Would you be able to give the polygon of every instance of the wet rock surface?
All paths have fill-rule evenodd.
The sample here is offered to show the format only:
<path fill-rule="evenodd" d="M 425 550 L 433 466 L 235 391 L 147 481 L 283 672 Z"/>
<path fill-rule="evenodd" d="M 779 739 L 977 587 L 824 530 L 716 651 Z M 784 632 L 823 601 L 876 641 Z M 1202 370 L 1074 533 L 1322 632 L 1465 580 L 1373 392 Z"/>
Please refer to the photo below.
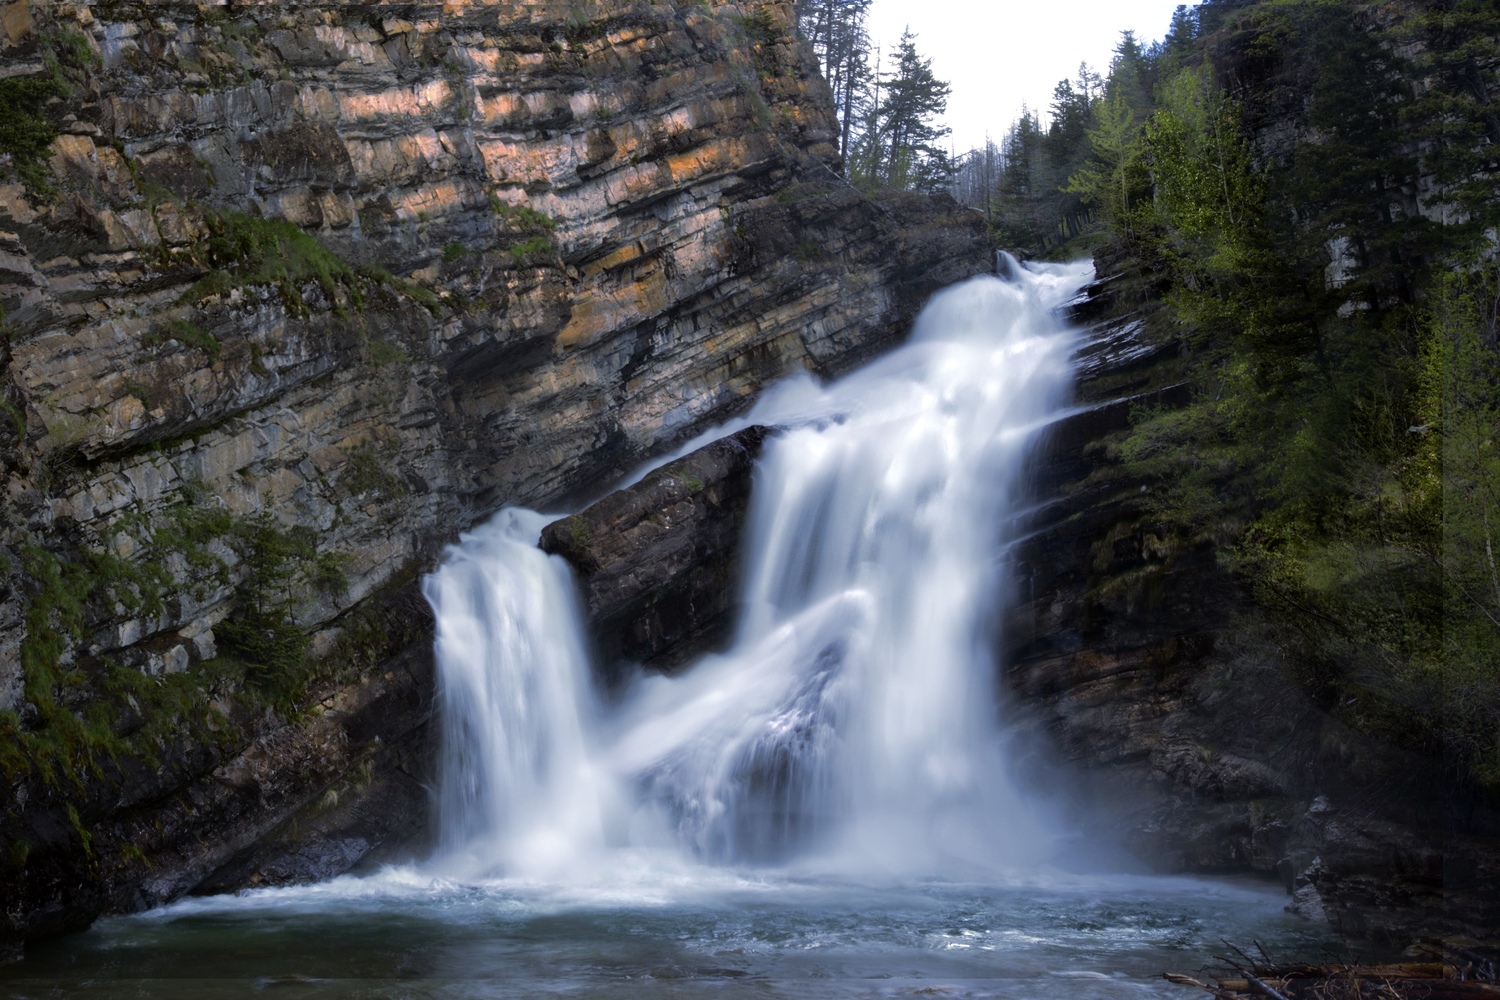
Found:
<path fill-rule="evenodd" d="M 651 473 L 637 485 L 615 492 L 576 515 L 550 524 L 539 541 L 545 551 L 563 556 L 573 565 L 584 596 L 584 607 L 606 683 L 617 682 L 632 664 L 670 673 L 707 652 L 722 650 L 730 638 L 741 574 L 741 554 L 754 465 L 769 429 L 751 426 Z"/>

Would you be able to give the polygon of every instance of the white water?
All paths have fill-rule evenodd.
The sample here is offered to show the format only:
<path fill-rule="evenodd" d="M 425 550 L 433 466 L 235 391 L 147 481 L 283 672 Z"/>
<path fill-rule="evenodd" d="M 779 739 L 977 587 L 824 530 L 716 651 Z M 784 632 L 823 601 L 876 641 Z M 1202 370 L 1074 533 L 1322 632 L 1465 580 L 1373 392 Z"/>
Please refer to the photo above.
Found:
<path fill-rule="evenodd" d="M 1015 286 L 983 279 L 938 295 L 905 348 L 826 389 L 803 377 L 774 389 L 746 420 L 780 425 L 757 471 L 744 617 L 732 653 L 701 662 L 682 678 L 645 680 L 612 707 L 596 697 L 566 565 L 534 547 L 546 516 L 511 510 L 464 538 L 425 586 L 437 614 L 444 739 L 440 849 L 432 860 L 318 884 L 185 900 L 144 915 L 110 919 L 0 971 L 0 994 L 50 997 L 149 996 L 180 1000 L 276 994 L 357 999 L 519 1000 L 550 996 L 627 1000 L 744 996 L 780 1000 L 882 1000 L 926 994 L 1014 1000 L 1171 1000 L 1183 992 L 1160 972 L 1197 969 L 1222 939 L 1264 941 L 1281 958 L 1311 957 L 1327 940 L 1282 913 L 1277 891 L 1189 879 L 1069 873 L 1047 865 L 1053 829 L 1011 785 L 996 704 L 993 622 L 1005 603 L 1005 544 L 1014 535 L 1025 447 L 1066 396 L 1072 336 L 1049 311 L 1086 278 L 1081 267 L 1023 272 Z"/>
<path fill-rule="evenodd" d="M 1067 399 L 1074 337 L 1055 312 L 1092 273 L 1078 264 L 1020 270 L 1013 281 L 981 277 L 939 294 L 923 313 L 907 346 L 825 389 L 804 376 L 772 390 L 747 419 L 784 429 L 766 444 L 753 489 L 743 616 L 732 651 L 705 660 L 680 678 L 646 678 L 609 710 L 597 700 L 566 563 L 534 548 L 545 517 L 513 509 L 463 539 L 425 586 L 435 611 L 444 739 L 440 792 L 441 868 L 459 877 L 581 878 L 642 855 L 711 864 L 770 863 L 827 874 L 954 875 L 1025 868 L 1048 859 L 1049 829 L 1011 785 L 997 713 L 994 623 L 1006 599 L 1003 548 L 1023 498 L 1027 447 Z"/>
<path fill-rule="evenodd" d="M 746 996 L 793 1000 L 867 1000 L 931 994 L 1007 1000 L 1171 1000 L 1182 992 L 1159 973 L 1197 968 L 1221 939 L 1265 941 L 1281 958 L 1309 957 L 1327 942 L 1316 929 L 1285 916 L 1276 891 L 1195 880 L 1071 873 L 1046 865 L 1053 829 L 1009 783 L 1004 733 L 997 721 L 991 624 L 1006 600 L 1004 549 L 1014 531 L 1025 448 L 1067 394 L 1071 334 L 1050 312 L 1087 277 L 1078 267 L 1024 272 L 1014 286 L 981 279 L 938 296 L 907 347 L 825 390 L 803 377 L 773 390 L 747 419 L 786 428 L 768 445 L 757 476 L 744 618 L 734 650 L 674 679 L 645 680 L 613 707 L 596 696 L 567 567 L 534 547 L 545 516 L 510 510 L 466 537 L 425 587 L 437 612 L 444 739 L 439 851 L 430 861 L 317 884 L 185 900 L 142 916 L 114 918 L 0 973 L 0 992 L 22 996 L 244 997 L 273 987 L 289 996 L 503 1000 L 563 995 L 610 1000 Z"/>

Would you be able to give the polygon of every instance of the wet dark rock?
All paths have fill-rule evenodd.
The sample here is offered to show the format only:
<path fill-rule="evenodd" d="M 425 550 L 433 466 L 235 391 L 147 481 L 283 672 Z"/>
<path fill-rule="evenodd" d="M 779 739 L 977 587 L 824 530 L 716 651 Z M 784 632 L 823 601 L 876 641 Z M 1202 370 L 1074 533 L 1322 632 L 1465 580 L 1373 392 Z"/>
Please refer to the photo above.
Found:
<path fill-rule="evenodd" d="M 614 493 L 576 515 L 550 524 L 539 541 L 545 551 L 563 556 L 573 565 L 582 590 L 586 614 L 607 682 L 618 681 L 625 665 L 638 663 L 667 673 L 727 644 L 733 624 L 740 575 L 742 543 L 754 465 L 769 429 L 753 426 L 711 444 L 646 476 L 639 484 Z"/>

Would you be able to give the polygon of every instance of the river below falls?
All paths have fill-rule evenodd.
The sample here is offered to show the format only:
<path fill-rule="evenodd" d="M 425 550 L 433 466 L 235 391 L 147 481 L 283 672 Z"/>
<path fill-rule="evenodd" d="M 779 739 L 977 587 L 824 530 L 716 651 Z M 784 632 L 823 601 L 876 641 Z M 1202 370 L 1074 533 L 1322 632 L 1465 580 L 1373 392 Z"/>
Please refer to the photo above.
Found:
<path fill-rule="evenodd" d="M 1162 971 L 1192 973 L 1225 949 L 1221 937 L 1250 948 L 1256 939 L 1279 959 L 1316 958 L 1335 945 L 1325 928 L 1283 914 L 1284 895 L 1261 884 L 1161 877 L 1061 875 L 971 884 L 933 881 L 878 887 L 750 870 L 669 868 L 642 859 L 636 872 L 617 871 L 607 880 L 561 887 L 510 881 L 462 885 L 431 877 L 418 868 L 392 868 L 365 879 L 346 877 L 323 885 L 190 900 L 148 914 L 105 920 L 83 935 L 29 950 L 26 963 L 0 972 L 0 990 L 16 998 L 476 998 L 845 998 L 928 997 L 1015 998 L 1192 998 L 1192 991 L 1163 982 Z"/>

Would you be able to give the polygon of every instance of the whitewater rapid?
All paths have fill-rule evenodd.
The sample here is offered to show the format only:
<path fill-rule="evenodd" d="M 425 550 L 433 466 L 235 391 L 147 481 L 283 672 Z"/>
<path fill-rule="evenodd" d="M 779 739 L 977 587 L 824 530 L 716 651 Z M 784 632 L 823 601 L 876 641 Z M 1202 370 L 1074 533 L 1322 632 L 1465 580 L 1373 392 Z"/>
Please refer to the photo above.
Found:
<path fill-rule="evenodd" d="M 926 307 L 904 347 L 826 387 L 803 375 L 776 386 L 742 422 L 776 427 L 756 467 L 746 542 L 742 610 L 732 648 L 675 677 L 644 676 L 615 704 L 599 699 L 568 565 L 535 547 L 546 516 L 512 509 L 462 539 L 424 586 L 436 615 L 442 743 L 437 868 L 456 878 L 572 878 L 649 854 L 699 865 L 770 864 L 807 872 L 854 875 L 958 876 L 1028 868 L 1049 859 L 1055 832 L 1013 785 L 997 708 L 996 622 L 1009 596 L 1005 547 L 1027 502 L 1025 471 L 1030 446 L 1067 403 L 1077 336 L 1057 311 L 1092 275 L 1087 265 L 1012 267 L 1010 280 L 982 276 L 942 292 Z"/>

